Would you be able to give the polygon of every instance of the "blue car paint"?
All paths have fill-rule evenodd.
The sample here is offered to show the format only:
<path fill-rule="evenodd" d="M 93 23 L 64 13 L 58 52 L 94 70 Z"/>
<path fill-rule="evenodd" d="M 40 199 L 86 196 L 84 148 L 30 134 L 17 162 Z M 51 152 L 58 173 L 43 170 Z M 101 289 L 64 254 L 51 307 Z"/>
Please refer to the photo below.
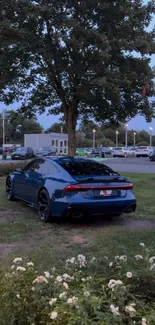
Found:
<path fill-rule="evenodd" d="M 58 171 L 56 175 L 43 175 L 32 171 L 30 172 L 23 172 L 15 171 L 9 175 L 13 181 L 13 193 L 15 198 L 23 201 L 35 208 L 37 208 L 37 200 L 40 189 L 45 189 L 49 193 L 52 214 L 57 217 L 61 217 L 70 207 L 80 208 L 84 210 L 92 210 L 100 209 L 107 214 L 122 213 L 128 206 L 132 204 L 136 204 L 136 199 L 134 195 L 132 190 L 127 190 L 127 194 L 124 196 L 94 198 L 92 191 L 88 191 L 88 197 L 84 197 L 81 192 L 63 192 L 63 189 L 69 185 L 73 184 L 77 184 L 78 181 L 87 178 L 84 176 L 72 177 L 60 164 L 62 160 L 67 158 L 42 157 L 41 160 L 48 161 L 54 166 L 56 167 Z M 109 181 L 111 185 L 120 185 L 120 183 L 112 182 L 113 176 L 107 176 L 93 176 L 94 179 L 100 178 L 100 179 L 104 178 L 102 185 L 106 185 L 105 178 Z M 128 184 L 130 181 L 120 175 L 119 179 L 122 180 L 122 185 L 125 180 Z M 85 161 L 88 159 L 80 158 L 74 158 L 77 160 Z M 97 181 L 89 184 L 90 185 L 98 185 Z M 34 160 L 35 161 L 39 160 L 39 158 Z"/>

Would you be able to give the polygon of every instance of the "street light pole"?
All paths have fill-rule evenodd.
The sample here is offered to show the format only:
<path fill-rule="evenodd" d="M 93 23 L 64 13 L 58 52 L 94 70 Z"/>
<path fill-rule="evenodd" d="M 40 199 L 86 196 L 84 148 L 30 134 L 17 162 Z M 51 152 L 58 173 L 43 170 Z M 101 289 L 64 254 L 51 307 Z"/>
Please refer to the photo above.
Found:
<path fill-rule="evenodd" d="M 150 148 L 152 145 L 152 132 L 153 128 L 152 127 L 148 128 L 150 129 Z"/>
<path fill-rule="evenodd" d="M 4 151 L 5 141 L 5 110 L 3 110 L 3 118 L 2 116 L 3 122 L 3 149 Z"/>
<path fill-rule="evenodd" d="M 132 133 L 134 134 L 134 148 L 136 145 L 136 132 Z"/>
<path fill-rule="evenodd" d="M 93 148 L 95 148 L 95 135 L 96 131 L 97 130 L 93 129 Z"/>
<path fill-rule="evenodd" d="M 118 136 L 119 132 L 117 130 L 116 132 L 116 147 L 118 147 Z"/>
<path fill-rule="evenodd" d="M 128 145 L 128 124 L 125 124 L 125 147 L 129 146 Z"/>

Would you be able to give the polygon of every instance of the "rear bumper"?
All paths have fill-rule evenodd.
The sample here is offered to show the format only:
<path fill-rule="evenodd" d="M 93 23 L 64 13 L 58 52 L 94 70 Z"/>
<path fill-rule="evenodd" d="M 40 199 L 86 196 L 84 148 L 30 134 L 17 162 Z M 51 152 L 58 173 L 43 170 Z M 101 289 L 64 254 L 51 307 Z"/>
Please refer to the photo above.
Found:
<path fill-rule="evenodd" d="M 81 213 L 85 215 L 92 216 L 103 215 L 113 215 L 122 214 L 126 213 L 127 214 L 135 212 L 136 208 L 136 201 L 133 201 L 133 202 L 116 205 L 110 205 L 92 206 L 92 207 L 88 205 L 69 205 L 65 210 L 63 214 L 64 216 L 68 217 L 74 214 L 75 213 Z"/>

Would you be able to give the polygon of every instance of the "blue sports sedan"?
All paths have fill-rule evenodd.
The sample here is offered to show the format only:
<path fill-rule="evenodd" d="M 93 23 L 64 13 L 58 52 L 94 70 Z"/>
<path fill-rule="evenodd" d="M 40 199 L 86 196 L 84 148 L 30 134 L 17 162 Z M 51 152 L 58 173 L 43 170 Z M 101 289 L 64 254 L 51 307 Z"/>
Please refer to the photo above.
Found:
<path fill-rule="evenodd" d="M 79 218 L 86 214 L 87 216 L 98 215 L 119 215 L 123 213 L 131 213 L 135 211 L 136 207 L 136 199 L 133 193 L 133 184 L 126 178 L 122 176 L 105 165 L 92 160 L 83 158 L 61 157 L 44 157 L 35 159 L 21 169 L 16 169 L 16 171 L 9 174 L 6 180 L 6 196 L 8 200 L 21 200 L 38 210 L 38 213 L 42 221 L 47 222 L 51 221 L 52 217 L 63 218 L 68 218 L 72 217 Z"/>

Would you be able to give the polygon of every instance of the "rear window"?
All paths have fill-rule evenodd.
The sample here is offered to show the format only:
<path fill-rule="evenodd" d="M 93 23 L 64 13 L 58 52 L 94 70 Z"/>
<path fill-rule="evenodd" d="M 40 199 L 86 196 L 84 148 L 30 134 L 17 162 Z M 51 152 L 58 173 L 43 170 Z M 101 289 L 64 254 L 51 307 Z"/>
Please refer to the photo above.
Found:
<path fill-rule="evenodd" d="M 118 174 L 113 171 L 113 170 L 106 166 L 102 164 L 94 162 L 62 162 L 58 163 L 71 175 L 74 176 L 78 176 L 95 175 L 95 176 L 102 175 L 109 175 Z"/>

